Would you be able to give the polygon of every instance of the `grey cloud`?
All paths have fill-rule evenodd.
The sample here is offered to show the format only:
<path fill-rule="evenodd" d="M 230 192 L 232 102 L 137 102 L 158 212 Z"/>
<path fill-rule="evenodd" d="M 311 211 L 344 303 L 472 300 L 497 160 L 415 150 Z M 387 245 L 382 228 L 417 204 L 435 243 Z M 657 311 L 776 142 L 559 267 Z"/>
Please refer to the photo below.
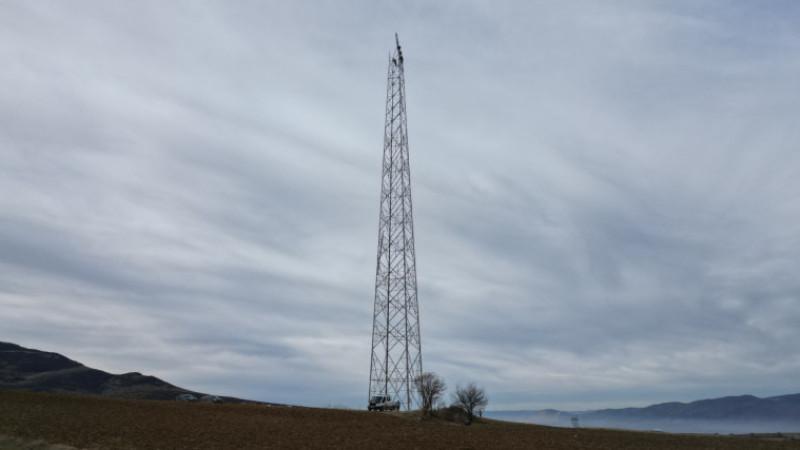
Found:
<path fill-rule="evenodd" d="M 425 369 L 442 373 L 451 385 L 472 379 L 486 385 L 494 407 L 605 407 L 736 394 L 777 395 L 792 389 L 799 360 L 791 344 L 797 336 L 798 202 L 797 105 L 798 41 L 792 20 L 797 8 L 778 2 L 767 5 L 628 2 L 596 3 L 509 2 L 500 5 L 412 2 L 401 6 L 362 1 L 345 5 L 205 2 L 196 3 L 7 4 L 0 15 L 0 52 L 8 56 L 0 99 L 0 266 L 0 325 L 5 339 L 63 353 L 106 370 L 149 372 L 189 387 L 266 400 L 315 405 L 341 403 L 360 408 L 367 380 L 386 63 L 397 30 L 407 56 L 407 88 Z"/>

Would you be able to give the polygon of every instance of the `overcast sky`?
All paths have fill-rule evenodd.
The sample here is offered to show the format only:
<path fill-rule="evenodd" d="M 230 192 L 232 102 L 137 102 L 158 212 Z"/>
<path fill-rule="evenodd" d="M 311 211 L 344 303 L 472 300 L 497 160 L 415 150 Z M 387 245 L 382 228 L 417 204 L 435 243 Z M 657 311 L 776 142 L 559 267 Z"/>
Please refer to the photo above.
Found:
<path fill-rule="evenodd" d="M 398 32 L 404 51 L 424 370 L 440 373 L 450 387 L 473 380 L 487 389 L 491 409 L 573 409 L 632 406 L 744 394 L 767 396 L 800 392 L 800 150 L 800 4 L 792 1 L 371 1 L 70 1 L 3 1 L 0 8 L 0 340 L 64 354 L 87 365 L 115 373 L 140 371 L 193 390 L 297 405 L 365 407 L 368 385 L 387 63 Z"/>

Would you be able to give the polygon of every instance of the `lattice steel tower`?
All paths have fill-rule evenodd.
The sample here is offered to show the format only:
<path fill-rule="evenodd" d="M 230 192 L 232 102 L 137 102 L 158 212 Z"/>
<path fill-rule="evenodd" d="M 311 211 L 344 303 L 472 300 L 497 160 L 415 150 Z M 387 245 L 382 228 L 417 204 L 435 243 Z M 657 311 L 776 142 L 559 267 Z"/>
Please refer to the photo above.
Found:
<path fill-rule="evenodd" d="M 419 402 L 414 392 L 413 380 L 422 370 L 416 271 L 406 112 L 403 57 L 399 41 L 396 34 L 396 51 L 390 58 L 388 72 L 379 228 L 370 374 L 369 396 L 388 395 L 394 400 L 399 400 L 401 408 L 409 410 Z"/>

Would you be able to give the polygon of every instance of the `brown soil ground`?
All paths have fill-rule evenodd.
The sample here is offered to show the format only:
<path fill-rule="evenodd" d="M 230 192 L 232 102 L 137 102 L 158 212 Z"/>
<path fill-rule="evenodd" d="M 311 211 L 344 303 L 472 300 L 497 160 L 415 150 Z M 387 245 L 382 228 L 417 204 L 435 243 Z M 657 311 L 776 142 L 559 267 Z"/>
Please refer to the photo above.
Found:
<path fill-rule="evenodd" d="M 327 448 L 350 449 L 377 448 L 408 449 L 746 449 L 799 449 L 800 442 L 721 436 L 695 436 L 594 429 L 563 429 L 496 421 L 482 420 L 469 426 L 406 414 L 241 404 L 210 404 L 120 399 L 7 391 L 0 391 L 0 448 L 63 449 L 72 447 L 98 449 L 166 449 Z"/>

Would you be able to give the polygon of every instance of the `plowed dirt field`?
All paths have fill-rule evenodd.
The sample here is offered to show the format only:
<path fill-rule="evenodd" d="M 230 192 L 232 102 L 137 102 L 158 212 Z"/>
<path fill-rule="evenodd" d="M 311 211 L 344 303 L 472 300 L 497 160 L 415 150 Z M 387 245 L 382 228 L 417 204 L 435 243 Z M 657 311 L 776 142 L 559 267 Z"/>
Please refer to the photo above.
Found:
<path fill-rule="evenodd" d="M 486 420 L 467 426 L 401 414 L 241 404 L 208 404 L 112 399 L 66 395 L 0 391 L 0 448 L 62 448 L 68 447 L 99 449 L 235 449 L 261 448 L 320 449 L 324 448 L 347 449 L 385 448 L 390 449 L 610 449 L 799 449 L 800 442 L 737 438 L 724 436 L 692 436 L 608 430 L 554 428 Z"/>

